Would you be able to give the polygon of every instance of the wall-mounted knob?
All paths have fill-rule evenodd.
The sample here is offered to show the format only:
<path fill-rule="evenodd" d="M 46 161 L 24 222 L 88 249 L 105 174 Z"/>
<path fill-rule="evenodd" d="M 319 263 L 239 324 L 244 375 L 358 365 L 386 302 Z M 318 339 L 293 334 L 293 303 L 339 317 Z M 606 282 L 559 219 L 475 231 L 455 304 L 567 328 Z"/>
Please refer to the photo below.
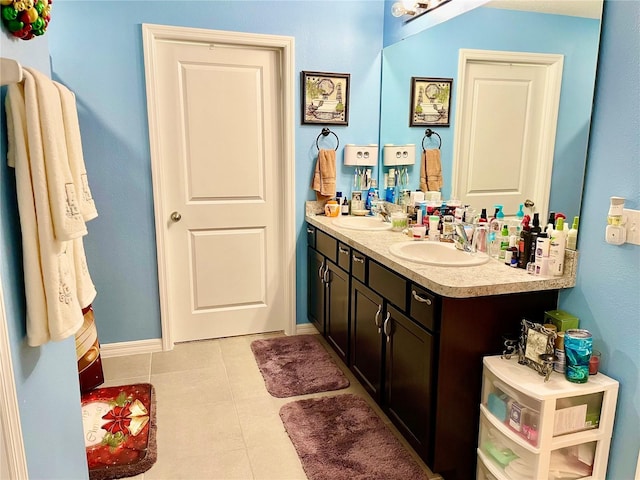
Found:
<path fill-rule="evenodd" d="M 181 215 L 179 212 L 175 211 L 171 213 L 170 217 L 173 222 L 177 222 L 181 220 Z"/>

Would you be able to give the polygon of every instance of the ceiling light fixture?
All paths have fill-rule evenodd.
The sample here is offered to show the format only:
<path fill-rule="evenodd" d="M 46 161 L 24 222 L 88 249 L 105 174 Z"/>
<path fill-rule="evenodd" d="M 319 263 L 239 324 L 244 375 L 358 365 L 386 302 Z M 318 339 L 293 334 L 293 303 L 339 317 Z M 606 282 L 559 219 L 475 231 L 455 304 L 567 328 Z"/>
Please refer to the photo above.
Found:
<path fill-rule="evenodd" d="M 422 2 L 417 2 L 414 0 L 404 0 L 393 3 L 391 12 L 394 17 L 400 17 L 404 15 L 409 15 L 410 17 L 406 21 L 412 20 L 451 1 L 452 0 L 430 0 Z"/>

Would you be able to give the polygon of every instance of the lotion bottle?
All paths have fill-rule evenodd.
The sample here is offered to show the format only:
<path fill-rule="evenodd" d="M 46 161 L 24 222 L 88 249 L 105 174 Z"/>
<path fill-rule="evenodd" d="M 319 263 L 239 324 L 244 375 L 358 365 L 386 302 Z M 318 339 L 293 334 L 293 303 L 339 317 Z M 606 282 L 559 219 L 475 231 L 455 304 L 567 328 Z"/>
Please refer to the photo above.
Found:
<path fill-rule="evenodd" d="M 567 234 L 567 241 L 566 248 L 573 250 L 576 250 L 577 244 L 578 227 L 579 223 L 579 216 L 574 216 L 573 223 Z"/>
<path fill-rule="evenodd" d="M 564 266 L 564 259 L 566 244 L 566 233 L 564 230 L 564 218 L 557 218 L 556 227 L 553 231 L 549 245 L 549 273 L 554 276 L 560 276 L 563 274 Z"/>

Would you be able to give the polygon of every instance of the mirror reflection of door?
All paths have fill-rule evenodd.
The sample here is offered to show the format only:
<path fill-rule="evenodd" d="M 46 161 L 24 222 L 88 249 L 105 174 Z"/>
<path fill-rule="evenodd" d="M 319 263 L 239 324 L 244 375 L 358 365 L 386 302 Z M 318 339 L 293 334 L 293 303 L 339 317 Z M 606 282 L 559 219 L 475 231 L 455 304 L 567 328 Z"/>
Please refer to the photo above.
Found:
<path fill-rule="evenodd" d="M 548 193 L 551 181 L 563 62 L 563 55 L 471 50 L 462 49 L 459 58 L 457 110 L 454 145 L 453 194 L 463 202 L 492 212 L 495 204 L 503 205 L 505 216 L 514 215 L 528 198 L 534 201 L 541 218 L 545 218 L 548 207 Z"/>

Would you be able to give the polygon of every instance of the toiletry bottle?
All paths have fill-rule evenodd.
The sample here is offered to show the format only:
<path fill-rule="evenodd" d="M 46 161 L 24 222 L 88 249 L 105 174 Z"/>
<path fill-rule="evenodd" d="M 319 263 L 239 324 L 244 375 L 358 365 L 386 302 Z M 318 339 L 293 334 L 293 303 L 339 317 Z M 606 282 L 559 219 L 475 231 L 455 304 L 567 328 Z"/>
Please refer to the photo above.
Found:
<path fill-rule="evenodd" d="M 523 204 L 519 204 L 519 209 L 516 213 L 516 217 L 521 225 L 524 218 L 525 215 L 523 209 L 524 205 Z"/>
<path fill-rule="evenodd" d="M 396 203 L 395 189 L 396 191 L 395 178 L 395 169 L 391 168 L 388 175 L 387 186 L 385 194 L 385 200 L 390 203 Z"/>
<path fill-rule="evenodd" d="M 555 225 L 555 212 L 551 211 L 550 213 L 549 211 L 549 215 L 546 228 L 545 227 L 545 231 L 549 236 Z"/>
<path fill-rule="evenodd" d="M 488 223 L 486 207 L 481 210 L 481 214 L 480 217 L 478 221 L 480 223 Z"/>
<path fill-rule="evenodd" d="M 497 209 L 497 211 L 495 215 L 497 220 L 500 222 L 500 228 L 502 228 L 503 223 L 504 225 L 504 220 L 503 205 L 495 205 L 495 206 Z"/>
<path fill-rule="evenodd" d="M 439 241 L 440 237 L 439 225 L 440 221 L 440 217 L 436 215 L 430 215 L 429 218 L 429 240 L 434 241 Z"/>
<path fill-rule="evenodd" d="M 531 234 L 529 230 L 525 230 L 523 229 L 520 233 L 518 244 L 518 268 L 526 268 L 526 264 L 528 260 L 530 252 L 527 249 L 527 243 L 529 243 L 529 249 L 530 247 L 530 238 Z"/>
<path fill-rule="evenodd" d="M 553 231 L 550 241 L 549 252 L 549 273 L 554 276 L 560 276 L 563 274 L 564 266 L 564 259 L 566 244 L 566 233 L 564 230 L 564 218 L 557 218 L 556 227 Z"/>
<path fill-rule="evenodd" d="M 539 215 L 538 213 L 534 213 L 533 222 L 532 220 L 533 225 L 531 228 L 531 232 L 537 234 L 541 232 L 540 222 L 539 219 Z"/>
<path fill-rule="evenodd" d="M 548 237 L 546 232 L 541 232 L 538 236 L 536 241 L 535 254 L 535 275 L 548 275 L 549 271 L 549 256 L 550 240 Z"/>
<path fill-rule="evenodd" d="M 372 179 L 371 182 L 367 195 L 367 197 L 365 203 L 365 208 L 368 210 L 372 209 L 371 208 L 371 202 L 373 199 L 378 197 L 377 179 Z"/>
<path fill-rule="evenodd" d="M 576 250 L 577 244 L 577 240 L 579 221 L 579 217 L 575 215 L 571 229 L 567 232 L 567 241 L 566 248 L 573 250 Z"/>
<path fill-rule="evenodd" d="M 508 246 L 506 250 L 505 249 L 504 263 L 509 266 L 517 266 L 518 249 L 516 245 L 517 241 L 516 235 L 509 236 Z"/>
<path fill-rule="evenodd" d="M 347 198 L 345 197 L 347 196 L 343 197 L 341 205 L 341 214 L 344 215 L 348 215 L 349 213 L 349 204 Z"/>
<path fill-rule="evenodd" d="M 505 223 L 502 228 L 499 242 L 500 246 L 499 257 L 500 261 L 505 259 L 506 250 L 509 248 L 509 233 L 507 224 Z"/>

